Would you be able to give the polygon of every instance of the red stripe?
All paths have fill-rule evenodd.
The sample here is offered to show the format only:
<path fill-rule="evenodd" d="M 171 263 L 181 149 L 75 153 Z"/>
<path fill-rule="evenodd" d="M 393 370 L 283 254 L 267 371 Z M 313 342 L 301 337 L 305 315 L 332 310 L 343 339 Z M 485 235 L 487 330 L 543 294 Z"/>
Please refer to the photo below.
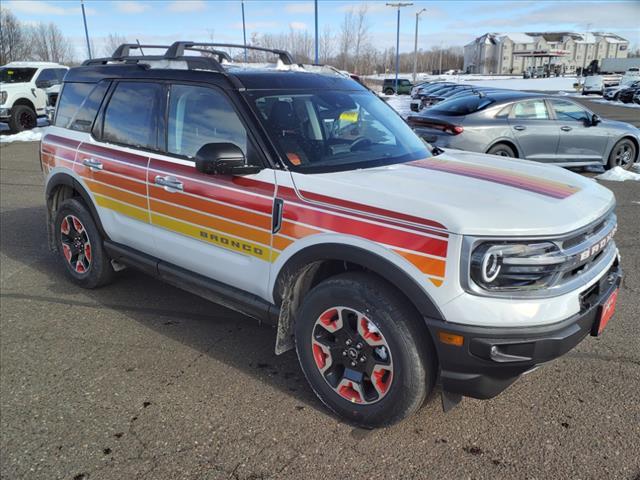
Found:
<path fill-rule="evenodd" d="M 238 176 L 216 175 L 215 176 L 202 174 L 195 169 L 195 165 L 184 165 L 162 160 L 152 158 L 149 169 L 154 170 L 159 170 L 175 175 L 202 181 L 219 186 L 225 186 L 268 196 L 273 197 L 275 192 L 275 185 L 271 183 L 253 180 Z M 150 181 L 155 178 L 156 172 L 150 172 Z"/>
<path fill-rule="evenodd" d="M 490 171 L 484 172 L 466 168 L 464 165 L 459 165 L 428 161 L 419 161 L 406 164 L 420 168 L 444 172 L 497 183 L 548 196 L 553 198 L 562 199 L 569 197 L 577 190 L 573 187 L 569 186 L 566 188 L 561 185 L 557 187 L 550 185 L 542 185 L 534 179 L 529 180 L 525 178 L 510 174 L 507 172 L 503 173 Z"/>
<path fill-rule="evenodd" d="M 111 158 L 123 162 L 131 163 L 146 168 L 148 164 L 148 157 L 130 153 L 115 149 L 88 143 L 82 143 L 79 150 L 84 153 L 96 155 L 105 158 Z"/>
<path fill-rule="evenodd" d="M 74 161 L 76 154 L 76 150 L 52 144 L 46 144 L 42 143 L 42 152 L 57 156 L 68 160 L 72 162 Z"/>
<path fill-rule="evenodd" d="M 302 198 L 335 206 L 372 214 L 413 223 L 425 226 L 446 230 L 446 227 L 436 221 L 384 209 L 363 204 L 340 199 L 306 191 L 300 191 Z M 283 192 L 290 199 L 295 199 L 299 201 L 299 197 L 293 188 L 286 187 L 279 187 L 278 193 Z"/>
<path fill-rule="evenodd" d="M 441 239 L 437 239 L 399 230 L 394 228 L 371 224 L 364 221 L 340 217 L 328 212 L 323 212 L 285 202 L 283 214 L 284 218 L 335 232 L 369 239 L 381 243 L 441 257 L 446 257 L 448 241 Z"/>
<path fill-rule="evenodd" d="M 73 149 L 76 149 L 80 144 L 80 142 L 75 140 L 51 134 L 46 134 L 42 140 L 43 144 L 49 141 L 55 142 Z"/>
<path fill-rule="evenodd" d="M 146 182 L 146 170 L 142 168 L 138 168 L 130 164 L 122 163 L 118 161 L 111 161 L 101 156 L 100 160 L 103 165 L 103 169 L 105 172 L 116 173 L 131 179 L 136 179 L 143 182 Z M 85 159 L 93 158 L 93 155 L 82 152 L 79 152 L 75 168 L 76 171 L 84 175 L 88 175 L 92 170 L 82 164 Z"/>

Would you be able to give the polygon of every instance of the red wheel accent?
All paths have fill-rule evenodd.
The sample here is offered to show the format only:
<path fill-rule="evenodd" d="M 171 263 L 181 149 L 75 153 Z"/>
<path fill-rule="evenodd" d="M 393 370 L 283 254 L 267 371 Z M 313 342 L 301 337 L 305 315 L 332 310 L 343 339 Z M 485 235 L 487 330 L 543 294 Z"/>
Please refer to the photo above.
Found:
<path fill-rule="evenodd" d="M 316 364 L 320 370 L 321 370 L 325 369 L 327 356 L 320 345 L 316 343 L 316 344 L 313 345 L 313 353 Z"/>
<path fill-rule="evenodd" d="M 87 261 L 91 262 L 91 245 L 88 243 L 86 243 L 84 247 L 84 254 Z"/>
<path fill-rule="evenodd" d="M 65 235 L 68 235 L 70 232 L 70 226 L 68 221 L 68 217 L 65 217 L 62 222 L 61 227 L 61 233 Z"/>
<path fill-rule="evenodd" d="M 76 263 L 76 264 L 75 268 L 78 273 L 84 273 L 86 270 L 81 260 L 79 258 L 78 260 Z"/>
<path fill-rule="evenodd" d="M 341 322 L 340 316 L 340 312 L 336 308 L 325 311 L 320 317 L 319 321 L 326 329 L 330 331 L 334 331 L 338 329 Z"/>
<path fill-rule="evenodd" d="M 368 343 L 373 346 L 377 345 L 381 345 L 384 343 L 381 335 L 378 330 L 373 330 L 374 327 L 370 321 L 365 317 L 363 316 L 358 319 L 358 326 L 359 332 L 364 339 Z"/>
<path fill-rule="evenodd" d="M 71 216 L 75 230 L 79 233 L 83 233 L 84 231 L 84 227 L 80 221 L 74 216 Z"/>
<path fill-rule="evenodd" d="M 338 389 L 338 393 L 343 397 L 348 400 L 354 403 L 363 403 L 362 397 L 359 391 L 354 388 L 354 383 L 346 381 Z"/>
<path fill-rule="evenodd" d="M 71 248 L 67 245 L 63 243 L 62 245 L 63 249 L 63 253 L 67 261 L 71 262 L 72 252 L 71 253 Z"/>
<path fill-rule="evenodd" d="M 376 366 L 373 372 L 372 377 L 373 385 L 378 391 L 380 395 L 384 395 L 387 391 L 391 383 L 392 379 L 392 372 L 385 368 L 380 366 Z"/>

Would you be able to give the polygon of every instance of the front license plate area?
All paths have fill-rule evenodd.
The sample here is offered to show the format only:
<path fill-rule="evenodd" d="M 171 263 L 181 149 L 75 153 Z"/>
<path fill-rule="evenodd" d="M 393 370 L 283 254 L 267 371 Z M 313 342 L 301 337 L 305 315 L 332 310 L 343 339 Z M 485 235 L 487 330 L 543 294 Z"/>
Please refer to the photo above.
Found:
<path fill-rule="evenodd" d="M 602 332 L 613 315 L 615 311 L 616 305 L 619 289 L 617 289 L 599 306 L 599 313 L 596 321 L 593 326 L 592 333 L 593 336 L 599 336 Z"/>

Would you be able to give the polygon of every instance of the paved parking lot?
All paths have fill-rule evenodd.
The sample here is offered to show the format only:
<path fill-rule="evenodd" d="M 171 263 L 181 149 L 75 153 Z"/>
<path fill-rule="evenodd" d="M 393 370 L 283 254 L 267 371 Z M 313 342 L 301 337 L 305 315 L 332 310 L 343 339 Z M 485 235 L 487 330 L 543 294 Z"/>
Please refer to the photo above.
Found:
<path fill-rule="evenodd" d="M 640 187 L 636 182 L 606 183 L 617 195 L 620 227 L 617 236 L 626 274 L 616 316 L 601 338 L 588 338 L 568 355 L 530 374 L 495 399 L 485 402 L 467 399 L 447 415 L 442 412 L 438 396 L 433 396 L 418 415 L 392 428 L 373 431 L 354 429 L 329 414 L 306 385 L 293 351 L 277 358 L 273 353 L 275 330 L 133 271 L 123 271 L 115 284 L 95 291 L 80 290 L 67 281 L 60 266 L 46 248 L 42 179 L 37 159 L 36 143 L 1 146 L 0 259 L 0 477 L 8 479 L 139 479 L 380 478 L 469 478 L 640 479 L 640 327 Z"/>

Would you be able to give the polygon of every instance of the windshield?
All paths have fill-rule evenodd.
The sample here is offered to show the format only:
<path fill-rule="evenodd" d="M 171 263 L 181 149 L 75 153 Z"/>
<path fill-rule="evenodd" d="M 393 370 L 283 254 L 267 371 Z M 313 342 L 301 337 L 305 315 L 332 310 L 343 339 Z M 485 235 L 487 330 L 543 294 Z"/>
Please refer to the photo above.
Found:
<path fill-rule="evenodd" d="M 359 91 L 281 92 L 268 92 L 260 91 L 252 94 L 259 116 L 283 155 L 294 169 L 308 171 L 334 171 L 377 166 L 410 161 L 431 156 L 426 146 L 394 111 L 373 93 Z"/>
<path fill-rule="evenodd" d="M 25 83 L 30 81 L 35 73 L 37 69 L 35 68 L 10 68 L 6 67 L 4 68 L 0 68 L 0 83 Z"/>

